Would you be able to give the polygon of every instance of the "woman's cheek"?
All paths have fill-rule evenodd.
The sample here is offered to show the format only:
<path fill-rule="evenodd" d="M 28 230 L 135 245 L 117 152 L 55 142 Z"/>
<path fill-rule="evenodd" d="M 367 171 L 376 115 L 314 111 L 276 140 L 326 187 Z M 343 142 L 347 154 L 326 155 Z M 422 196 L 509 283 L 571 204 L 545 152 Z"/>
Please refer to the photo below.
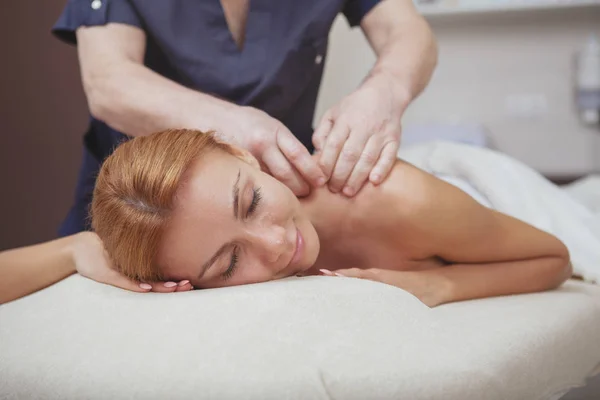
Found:
<path fill-rule="evenodd" d="M 249 284 L 266 282 L 271 280 L 271 276 L 267 272 L 266 268 L 261 268 L 255 265 L 246 267 L 241 271 L 235 284 L 238 285 L 242 285 Z"/>

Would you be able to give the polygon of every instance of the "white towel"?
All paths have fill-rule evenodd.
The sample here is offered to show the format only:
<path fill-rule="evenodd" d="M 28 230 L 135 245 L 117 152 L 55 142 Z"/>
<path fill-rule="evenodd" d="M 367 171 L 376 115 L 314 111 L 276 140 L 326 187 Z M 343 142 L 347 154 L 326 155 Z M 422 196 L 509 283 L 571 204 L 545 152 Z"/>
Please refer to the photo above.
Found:
<path fill-rule="evenodd" d="M 453 176 L 467 181 L 492 204 L 494 209 L 524 221 L 561 239 L 569 249 L 575 274 L 581 276 L 587 281 L 600 283 L 600 216 L 580 202 L 566 191 L 556 186 L 530 167 L 502 153 L 489 149 L 448 142 L 431 142 L 403 148 L 399 151 L 399 157 L 434 175 Z"/>
<path fill-rule="evenodd" d="M 569 194 L 581 203 L 600 216 L 600 175 L 591 175 L 578 180 L 568 185 L 565 185 L 564 188 Z"/>

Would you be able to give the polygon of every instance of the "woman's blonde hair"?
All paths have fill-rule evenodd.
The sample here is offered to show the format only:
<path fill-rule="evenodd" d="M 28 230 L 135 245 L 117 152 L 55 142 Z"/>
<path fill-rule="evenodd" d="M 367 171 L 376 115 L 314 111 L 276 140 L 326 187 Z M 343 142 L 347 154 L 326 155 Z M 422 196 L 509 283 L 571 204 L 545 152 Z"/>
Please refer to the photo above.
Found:
<path fill-rule="evenodd" d="M 97 178 L 90 213 L 93 229 L 102 240 L 109 255 L 118 270 L 129 278 L 144 282 L 163 280 L 164 278 L 156 261 L 156 256 L 165 227 L 169 220 L 175 196 L 185 173 L 194 161 L 211 151 L 219 149 L 232 154 L 232 147 L 215 139 L 214 134 L 186 129 L 172 129 L 145 136 L 136 137 L 119 145 L 111 155 L 104 161 Z"/>

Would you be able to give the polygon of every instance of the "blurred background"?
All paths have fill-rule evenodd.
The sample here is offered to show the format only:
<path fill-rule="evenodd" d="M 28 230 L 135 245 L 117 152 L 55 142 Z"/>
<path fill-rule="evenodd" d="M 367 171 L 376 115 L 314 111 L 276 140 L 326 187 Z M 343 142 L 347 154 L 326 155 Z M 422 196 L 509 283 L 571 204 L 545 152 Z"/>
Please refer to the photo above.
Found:
<path fill-rule="evenodd" d="M 415 134 L 459 136 L 461 140 L 488 144 L 523 161 L 547 175 L 562 180 L 600 169 L 600 131 L 596 113 L 596 120 L 587 125 L 580 116 L 575 100 L 577 75 L 581 75 L 574 62 L 588 46 L 591 35 L 600 34 L 600 0 L 421 0 L 416 3 L 433 28 L 439 45 L 439 64 L 426 91 L 409 109 L 404 120 L 405 145 Z M 331 46 L 317 112 L 321 114 L 342 95 L 354 89 L 376 59 L 359 30 L 350 31 L 343 19 L 338 17 L 331 34 Z M 597 64 L 594 77 L 583 76 L 583 79 L 596 79 L 600 87 L 600 52 L 595 48 Z"/>
<path fill-rule="evenodd" d="M 600 35 L 600 0 L 427 0 L 416 2 L 436 33 L 440 51 L 438 68 L 427 90 L 408 110 L 405 120 L 404 145 L 410 144 L 417 137 L 443 137 L 492 147 L 516 157 L 557 182 L 564 182 L 600 170 L 600 133 L 596 100 L 600 99 L 600 79 L 587 66 L 600 61 L 600 50 L 592 35 Z M 0 179 L 3 188 L 0 203 L 0 250 L 51 239 L 70 206 L 80 160 L 80 145 L 87 122 L 87 108 L 80 81 L 76 50 L 52 37 L 50 31 L 66 0 L 21 1 L 2 1 L 3 31 L 0 40 L 3 49 L 0 100 L 2 106 L 0 160 Z M 375 58 L 360 30 L 349 30 L 346 20 L 339 16 L 332 29 L 329 53 L 315 119 L 358 85 L 374 63 Z"/>
<path fill-rule="evenodd" d="M 80 82 L 76 49 L 60 42 L 51 35 L 50 30 L 65 5 L 66 0 L 10 0 L 1 2 L 2 30 L 0 37 L 2 67 L 0 98 L 1 113 L 0 128 L 2 139 L 0 146 L 0 181 L 2 185 L 0 200 L 0 250 L 47 240 L 53 238 L 71 203 L 80 161 L 82 136 L 87 125 L 88 116 L 87 105 Z"/>

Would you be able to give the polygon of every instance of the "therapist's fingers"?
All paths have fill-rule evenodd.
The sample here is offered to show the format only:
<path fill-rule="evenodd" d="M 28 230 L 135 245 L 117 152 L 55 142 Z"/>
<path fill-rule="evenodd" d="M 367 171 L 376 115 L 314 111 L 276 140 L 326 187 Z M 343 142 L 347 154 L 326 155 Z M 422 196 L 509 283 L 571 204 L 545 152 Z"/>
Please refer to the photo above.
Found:
<path fill-rule="evenodd" d="M 319 123 L 316 130 L 314 132 L 312 138 L 312 142 L 315 148 L 318 152 L 322 151 L 326 141 L 327 137 L 331 130 L 333 126 L 333 122 L 328 111 L 322 118 Z"/>
<path fill-rule="evenodd" d="M 263 155 L 262 160 L 267 166 L 272 175 L 291 189 L 296 196 L 306 196 L 310 191 L 309 186 L 300 174 L 295 170 L 282 153 L 278 149 L 273 147 L 274 148 L 267 149 Z"/>
<path fill-rule="evenodd" d="M 393 140 L 384 145 L 376 165 L 372 170 L 369 176 L 369 180 L 374 184 L 380 184 L 389 174 L 396 162 L 398 157 L 399 141 L 397 140 Z"/>
<path fill-rule="evenodd" d="M 367 143 L 344 186 L 343 193 L 347 196 L 354 196 L 361 188 L 368 178 L 371 171 L 378 160 L 382 149 L 382 139 L 378 136 L 372 136 L 367 142 Z"/>
<path fill-rule="evenodd" d="M 350 136 L 344 145 L 340 153 L 329 181 L 329 187 L 332 192 L 339 192 L 345 185 L 356 165 L 360 160 L 363 153 L 369 137 L 368 135 L 358 134 L 361 132 L 351 132 Z"/>
<path fill-rule="evenodd" d="M 277 134 L 277 144 L 282 153 L 289 162 L 304 179 L 310 184 L 314 186 L 322 186 L 325 182 L 325 176 L 323 172 L 319 167 L 317 163 L 311 156 L 307 148 L 290 132 L 286 130 L 280 130 Z"/>
<path fill-rule="evenodd" d="M 326 141 L 319 158 L 319 164 L 328 179 L 330 179 L 339 156 L 342 149 L 347 140 L 350 133 L 350 129 L 348 125 L 341 123 L 336 123 L 327 137 Z"/>

